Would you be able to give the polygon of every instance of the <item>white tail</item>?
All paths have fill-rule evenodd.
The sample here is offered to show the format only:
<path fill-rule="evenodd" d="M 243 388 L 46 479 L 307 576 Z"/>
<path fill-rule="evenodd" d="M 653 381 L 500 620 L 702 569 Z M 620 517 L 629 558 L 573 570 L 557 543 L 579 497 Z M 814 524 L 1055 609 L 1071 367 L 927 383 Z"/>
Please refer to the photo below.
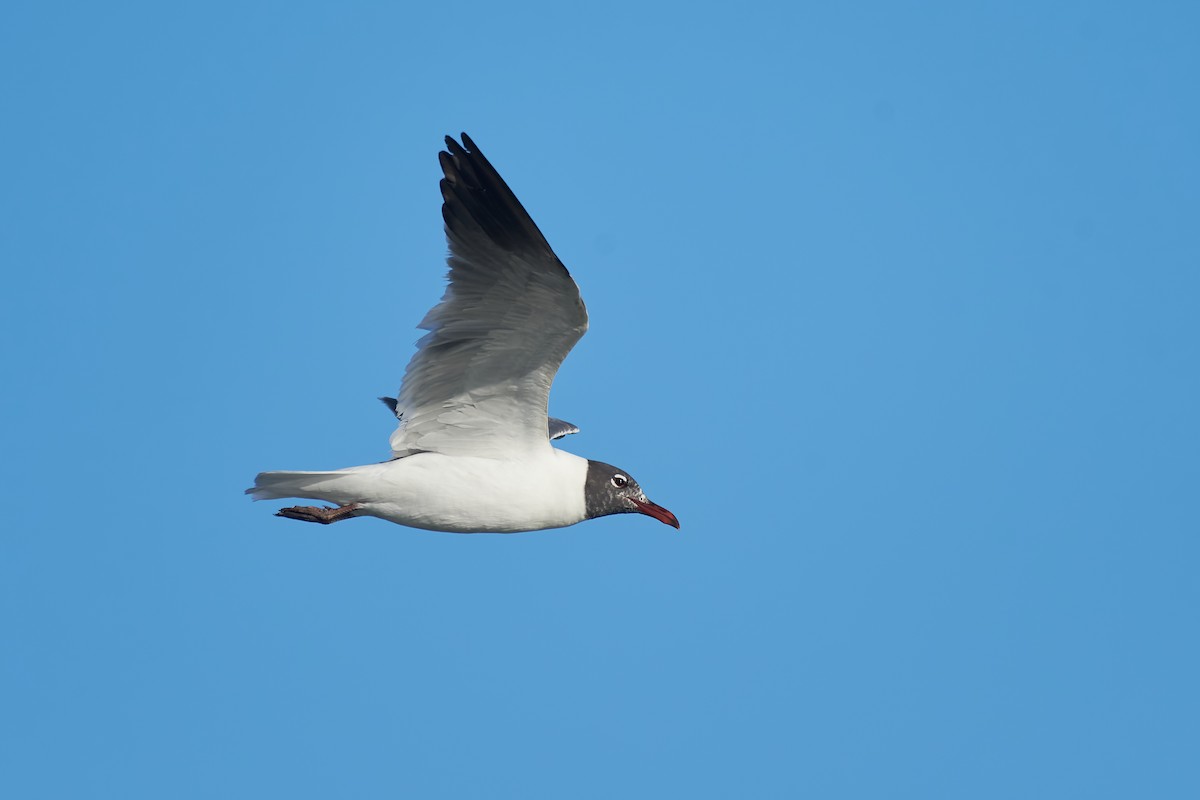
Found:
<path fill-rule="evenodd" d="M 261 473 L 256 476 L 254 487 L 245 491 L 256 500 L 287 498 L 300 498 L 324 500 L 343 504 L 356 501 L 354 486 L 355 481 L 345 481 L 348 475 L 347 471 L 328 471 L 320 472 L 298 471 L 274 471 Z"/>

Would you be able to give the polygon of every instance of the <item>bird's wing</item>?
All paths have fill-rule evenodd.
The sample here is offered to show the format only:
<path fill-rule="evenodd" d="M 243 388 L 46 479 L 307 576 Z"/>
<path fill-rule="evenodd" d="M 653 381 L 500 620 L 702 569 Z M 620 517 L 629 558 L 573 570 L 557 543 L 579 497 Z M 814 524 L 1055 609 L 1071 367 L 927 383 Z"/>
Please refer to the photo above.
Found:
<path fill-rule="evenodd" d="M 556 418 L 548 417 L 548 435 L 551 440 L 562 438 L 568 435 L 575 434 L 580 432 L 580 428 L 572 423 Z M 380 397 L 379 399 L 385 404 L 396 418 L 400 419 L 401 416 L 398 410 L 398 402 L 396 398 L 390 397 Z"/>
<path fill-rule="evenodd" d="M 548 446 L 548 394 L 555 375 L 566 355 L 587 329 L 587 314 L 576 284 L 509 187 L 465 133 L 460 144 L 448 136 L 439 160 L 445 175 L 440 184 L 448 245 L 449 284 L 442 299 L 425 317 L 419 327 L 428 331 L 407 367 L 398 398 L 399 426 L 390 438 L 396 456 L 420 451 L 502 458 Z"/>
<path fill-rule="evenodd" d="M 551 440 L 558 439 L 573 434 L 579 433 L 580 429 L 575 424 L 551 417 L 548 420 L 548 433 Z"/>

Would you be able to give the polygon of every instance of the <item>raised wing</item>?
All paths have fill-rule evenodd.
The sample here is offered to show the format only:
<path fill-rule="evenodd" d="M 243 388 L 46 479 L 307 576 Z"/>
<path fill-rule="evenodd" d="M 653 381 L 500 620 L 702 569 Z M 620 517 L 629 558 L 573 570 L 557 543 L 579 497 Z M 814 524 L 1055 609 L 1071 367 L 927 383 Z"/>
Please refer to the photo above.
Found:
<path fill-rule="evenodd" d="M 426 316 L 419 326 L 428 331 L 407 367 L 398 398 L 399 428 L 391 435 L 391 448 L 397 456 L 419 451 L 502 458 L 548 446 L 548 394 L 555 375 L 564 358 L 587 329 L 587 315 L 578 288 L 520 202 L 471 139 L 463 133 L 461 145 L 449 136 L 439 158 L 445 177 L 440 182 L 449 255 L 449 284 L 441 301 Z"/>

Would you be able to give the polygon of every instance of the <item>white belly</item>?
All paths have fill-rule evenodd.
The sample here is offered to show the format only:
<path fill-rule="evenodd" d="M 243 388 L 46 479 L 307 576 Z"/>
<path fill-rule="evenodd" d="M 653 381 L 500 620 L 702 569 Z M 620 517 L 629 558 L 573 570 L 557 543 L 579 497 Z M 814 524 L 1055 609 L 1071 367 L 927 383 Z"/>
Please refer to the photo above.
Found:
<path fill-rule="evenodd" d="M 349 470 L 359 484 L 361 513 L 411 527 L 452 532 L 515 532 L 567 526 L 582 521 L 586 516 L 583 490 L 587 471 L 587 460 L 549 447 L 543 455 L 516 462 L 428 453 L 417 454 L 398 460 Z"/>

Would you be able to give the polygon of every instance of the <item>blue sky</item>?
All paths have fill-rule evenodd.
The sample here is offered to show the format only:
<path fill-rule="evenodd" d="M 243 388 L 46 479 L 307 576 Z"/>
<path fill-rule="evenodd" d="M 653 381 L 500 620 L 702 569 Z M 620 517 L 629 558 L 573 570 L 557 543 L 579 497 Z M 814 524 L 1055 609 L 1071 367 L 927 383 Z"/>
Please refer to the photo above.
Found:
<path fill-rule="evenodd" d="M 8 3 L 0 14 L 0 84 L 5 112 L 0 200 L 6 310 L 0 319 L 4 375 L 0 614 L 0 795 L 25 798 L 1192 797 L 1200 795 L 1198 530 L 1200 187 L 1199 13 L 1188 3 L 747 4 L 708 8 L 691 4 L 134 4 Z M 563 447 L 626 468 L 684 523 L 682 532 L 630 515 L 512 537 L 435 535 L 365 519 L 326 528 L 279 520 L 241 494 L 259 469 L 340 467 L 385 458 L 390 419 L 375 397 L 394 391 L 444 273 L 436 156 L 443 134 L 468 131 L 512 184 L 584 291 L 593 326 L 559 374 L 550 410 L 584 429 Z"/>

